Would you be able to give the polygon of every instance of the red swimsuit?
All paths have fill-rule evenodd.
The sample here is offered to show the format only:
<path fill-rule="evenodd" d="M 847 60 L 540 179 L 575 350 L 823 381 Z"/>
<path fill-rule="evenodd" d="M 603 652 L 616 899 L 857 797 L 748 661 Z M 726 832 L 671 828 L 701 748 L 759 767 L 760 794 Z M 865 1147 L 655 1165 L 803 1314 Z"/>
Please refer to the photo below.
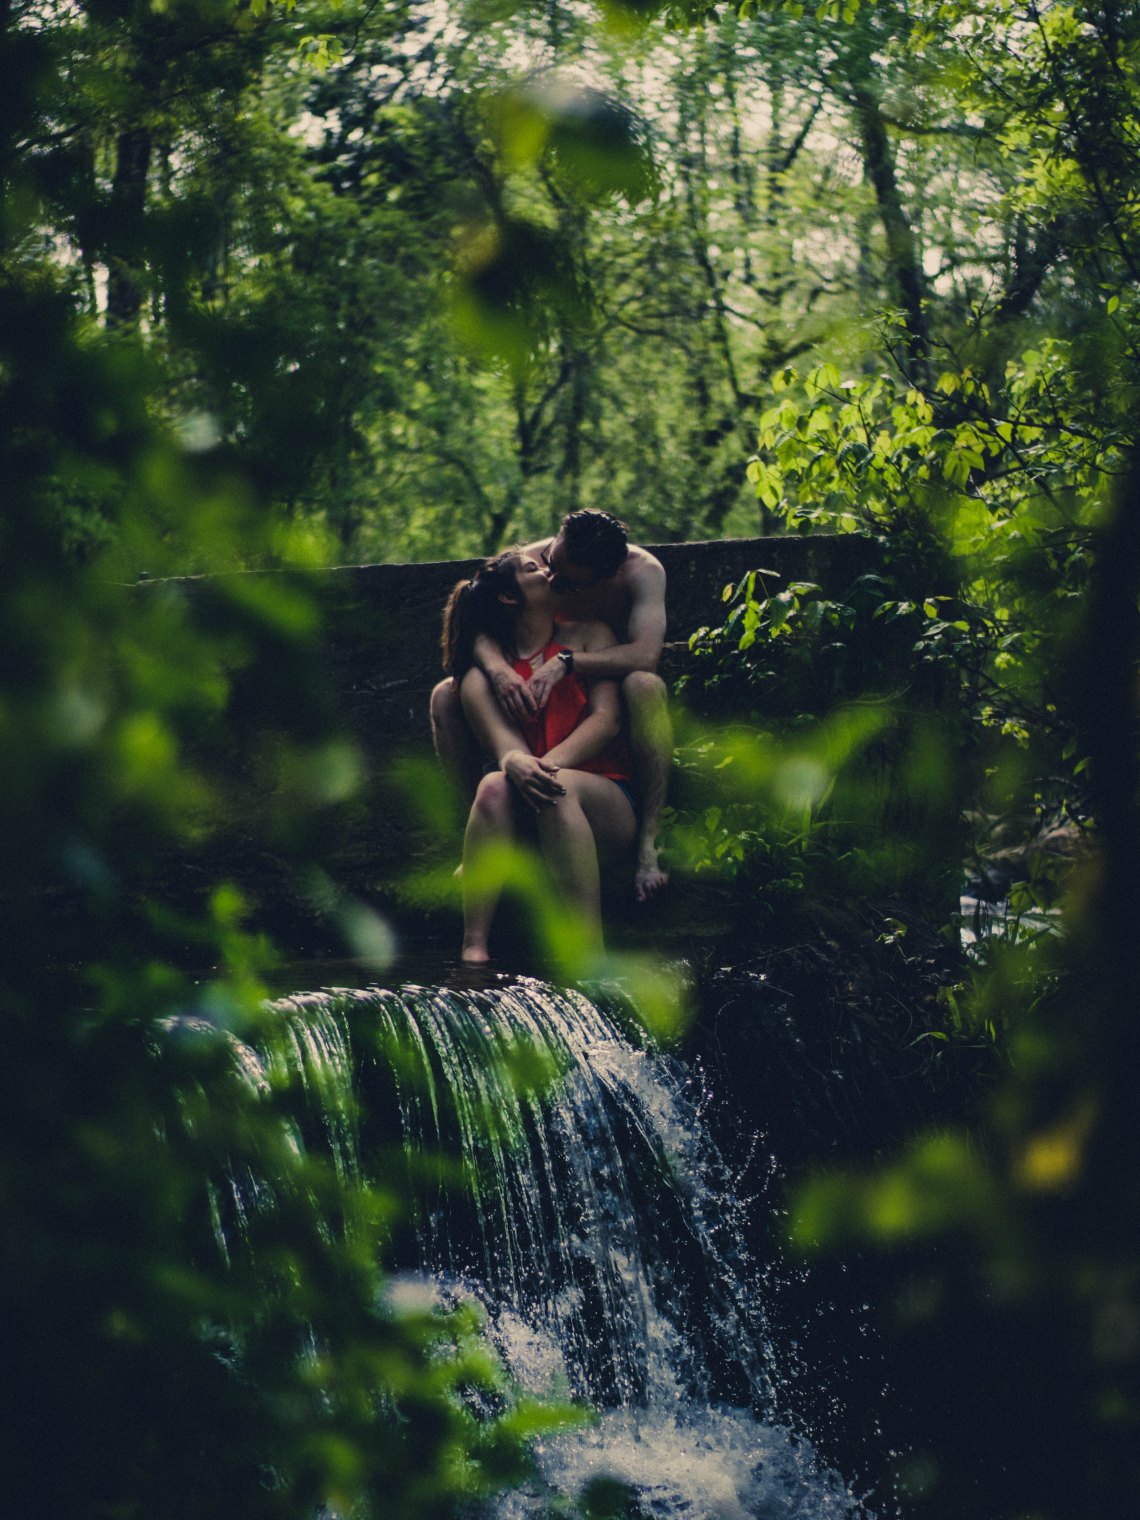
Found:
<path fill-rule="evenodd" d="M 568 671 L 554 686 L 545 706 L 538 714 L 521 725 L 521 731 L 532 753 L 540 758 L 567 737 L 584 718 L 588 705 L 587 693 L 580 679 Z M 575 762 L 573 768 L 601 775 L 618 782 L 628 782 L 631 777 L 631 760 L 626 741 L 620 737 L 613 741 L 599 754 L 589 759 Z M 528 680 L 533 670 L 528 661 L 512 661 L 514 670 Z M 543 662 L 553 658 L 563 646 L 552 640 L 542 651 Z"/>

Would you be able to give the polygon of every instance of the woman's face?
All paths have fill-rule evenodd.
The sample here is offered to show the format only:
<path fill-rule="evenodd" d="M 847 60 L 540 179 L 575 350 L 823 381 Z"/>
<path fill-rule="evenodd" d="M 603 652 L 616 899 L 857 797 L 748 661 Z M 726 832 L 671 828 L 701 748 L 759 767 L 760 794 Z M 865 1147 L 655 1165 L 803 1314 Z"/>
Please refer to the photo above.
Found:
<path fill-rule="evenodd" d="M 525 555 L 520 557 L 516 573 L 516 582 L 524 604 L 528 606 L 556 606 L 561 595 L 554 589 L 547 567 L 535 556 Z"/>

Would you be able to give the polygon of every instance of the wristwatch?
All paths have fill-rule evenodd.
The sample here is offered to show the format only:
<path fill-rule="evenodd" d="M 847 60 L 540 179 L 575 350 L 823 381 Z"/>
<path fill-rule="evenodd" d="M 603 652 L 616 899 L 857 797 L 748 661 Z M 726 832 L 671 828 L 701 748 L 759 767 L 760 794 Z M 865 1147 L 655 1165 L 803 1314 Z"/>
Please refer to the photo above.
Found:
<path fill-rule="evenodd" d="M 567 673 L 572 673 L 574 668 L 574 654 L 572 650 L 566 649 L 558 650 L 557 656 L 558 660 L 562 662 Z"/>

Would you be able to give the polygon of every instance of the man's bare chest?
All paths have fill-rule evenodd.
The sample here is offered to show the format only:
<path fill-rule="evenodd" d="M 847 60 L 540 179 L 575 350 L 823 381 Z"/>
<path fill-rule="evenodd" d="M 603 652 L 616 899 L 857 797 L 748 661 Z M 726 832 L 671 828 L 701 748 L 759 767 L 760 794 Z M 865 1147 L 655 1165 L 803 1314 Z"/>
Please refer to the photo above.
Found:
<path fill-rule="evenodd" d="M 612 629 L 619 642 L 626 642 L 628 635 L 629 596 L 623 584 L 615 580 L 578 590 L 566 596 L 559 608 L 558 617 L 559 621 L 601 621 Z"/>

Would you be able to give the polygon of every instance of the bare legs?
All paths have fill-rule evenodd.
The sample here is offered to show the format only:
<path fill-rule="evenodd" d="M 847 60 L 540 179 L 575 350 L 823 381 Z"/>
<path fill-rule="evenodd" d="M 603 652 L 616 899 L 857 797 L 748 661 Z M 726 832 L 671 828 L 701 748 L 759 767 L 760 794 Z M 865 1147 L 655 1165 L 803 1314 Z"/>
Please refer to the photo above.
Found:
<path fill-rule="evenodd" d="M 599 848 L 621 849 L 632 843 L 636 826 L 631 806 L 614 782 L 587 772 L 560 770 L 559 779 L 566 788 L 566 796 L 537 814 L 538 837 L 545 859 L 566 902 L 577 911 L 587 936 L 589 948 L 599 953 L 604 948 L 601 913 Z"/>
<path fill-rule="evenodd" d="M 625 679 L 621 688 L 628 719 L 634 764 L 634 781 L 642 803 L 640 827 L 637 833 L 634 887 L 638 901 L 647 901 L 669 878 L 660 865 L 656 841 L 667 789 L 673 739 L 664 682 L 654 673 L 634 672 Z M 467 804 L 472 805 L 482 776 L 484 753 L 495 753 L 494 726 L 506 723 L 483 673 L 474 668 L 464 679 L 462 699 L 449 680 L 438 684 L 431 695 L 432 733 L 441 762 Z"/>
<path fill-rule="evenodd" d="M 463 678 L 458 692 L 451 681 L 440 682 L 432 691 L 430 707 L 433 738 L 440 761 L 467 807 L 473 803 L 487 761 L 511 748 L 528 748 L 522 733 L 504 714 L 484 673 L 477 667 L 472 667 Z"/>
<path fill-rule="evenodd" d="M 637 860 L 634 885 L 637 901 L 645 902 L 668 881 L 668 874 L 660 867 L 656 842 L 661 810 L 665 803 L 673 743 L 672 728 L 668 712 L 666 687 L 660 677 L 651 672 L 633 672 L 623 681 L 621 690 L 628 716 L 636 786 L 642 802 L 642 811 L 637 841 Z"/>
<path fill-rule="evenodd" d="M 431 692 L 430 711 L 433 742 L 444 771 L 458 791 L 464 805 L 470 808 L 483 773 L 483 755 L 465 715 L 459 694 L 451 679 L 439 683 Z"/>
<path fill-rule="evenodd" d="M 636 825 L 628 802 L 615 783 L 589 773 L 565 769 L 558 774 L 567 794 L 534 815 L 540 848 L 562 897 L 579 918 L 590 950 L 603 950 L 598 847 L 626 848 L 633 840 Z M 500 894 L 498 884 L 483 881 L 479 862 L 491 845 L 515 837 L 519 803 L 509 780 L 500 772 L 493 772 L 481 779 L 470 815 L 464 845 L 464 934 L 462 956 L 466 962 L 487 961 L 489 934 Z"/>
<path fill-rule="evenodd" d="M 514 837 L 514 801 L 510 783 L 500 770 L 483 776 L 478 785 L 465 832 L 463 858 L 463 904 L 464 926 L 462 960 L 469 962 L 485 962 L 489 957 L 489 935 L 500 894 L 500 886 L 492 880 L 485 882 L 479 868 L 489 848 Z"/>

